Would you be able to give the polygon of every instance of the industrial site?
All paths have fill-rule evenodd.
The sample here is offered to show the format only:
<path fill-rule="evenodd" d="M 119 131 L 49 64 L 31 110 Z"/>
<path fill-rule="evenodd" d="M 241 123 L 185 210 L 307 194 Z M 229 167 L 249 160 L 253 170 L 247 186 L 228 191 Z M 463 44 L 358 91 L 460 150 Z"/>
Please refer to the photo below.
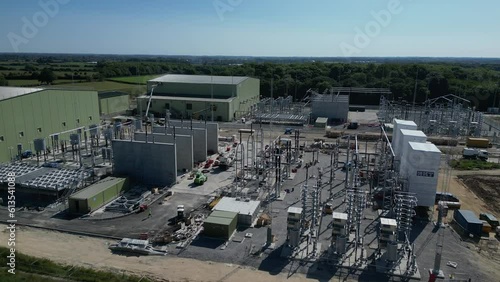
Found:
<path fill-rule="evenodd" d="M 19 226 L 107 239 L 114 242 L 101 248 L 114 256 L 156 256 L 155 261 L 176 257 L 239 265 L 272 275 L 301 276 L 320 281 L 348 278 L 363 281 L 434 281 L 437 277 L 449 281 L 494 281 L 499 278 L 499 174 L 475 169 L 473 173 L 457 174 L 456 165 L 466 161 L 495 165 L 500 162 L 498 134 L 500 130 L 490 115 L 476 111 L 468 100 L 451 94 L 416 105 L 390 100 L 390 89 L 349 88 L 335 87 L 322 95 L 311 88 L 304 99 L 298 101 L 290 97 L 260 98 L 258 78 L 186 75 L 166 75 L 147 82 L 147 93 L 137 98 L 137 115 L 121 111 L 121 95 L 102 95 L 98 92 L 39 88 L 0 87 L 0 155 L 1 219 L 8 218 L 9 177 L 15 175 L 16 218 Z M 358 93 L 375 93 L 381 97 L 378 108 L 350 104 L 350 98 Z M 238 267 L 220 280 L 239 275 Z M 100 116 L 102 106 L 115 115 Z"/>

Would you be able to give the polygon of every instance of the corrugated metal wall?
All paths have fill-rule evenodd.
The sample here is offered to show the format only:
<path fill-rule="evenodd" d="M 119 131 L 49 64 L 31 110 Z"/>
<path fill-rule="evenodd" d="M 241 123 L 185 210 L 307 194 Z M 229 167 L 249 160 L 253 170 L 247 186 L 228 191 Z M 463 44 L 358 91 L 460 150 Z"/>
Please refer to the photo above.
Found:
<path fill-rule="evenodd" d="M 99 123 L 99 107 L 97 91 L 50 90 L 44 90 L 42 91 L 14 98 L 0 101 L 0 136 L 3 141 L 0 141 L 0 163 L 10 161 L 10 151 L 9 147 L 14 147 L 12 151 L 14 155 L 17 153 L 17 143 L 23 144 L 23 148 L 34 150 L 32 142 L 37 138 L 46 138 L 51 134 L 68 130 L 81 126 L 87 126 L 91 124 Z M 62 134 L 61 138 L 69 137 L 69 133 L 68 136 Z M 23 136 L 20 136 L 20 132 L 23 132 Z M 50 144 L 49 139 L 46 144 Z M 89 117 L 93 117 L 91 121 Z M 41 128 L 41 132 L 37 131 Z"/>

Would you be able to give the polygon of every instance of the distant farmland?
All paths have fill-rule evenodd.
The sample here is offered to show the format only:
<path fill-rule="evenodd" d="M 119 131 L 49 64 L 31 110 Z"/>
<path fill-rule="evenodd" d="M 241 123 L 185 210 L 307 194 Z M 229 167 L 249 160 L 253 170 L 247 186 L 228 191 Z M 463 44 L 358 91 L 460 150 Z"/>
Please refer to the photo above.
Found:
<path fill-rule="evenodd" d="M 112 81 L 103 81 L 101 82 L 87 82 L 70 84 L 56 85 L 51 85 L 50 88 L 74 89 L 75 90 L 85 90 L 108 91 L 119 91 L 128 93 L 132 96 L 136 96 L 141 95 L 146 92 L 146 85 L 138 85 L 123 83 L 116 82 Z"/>
<path fill-rule="evenodd" d="M 135 84 L 146 85 L 148 80 L 150 80 L 158 77 L 162 75 L 143 75 L 145 76 L 140 76 L 122 77 L 110 78 L 106 80 L 117 82 L 131 84 Z"/>

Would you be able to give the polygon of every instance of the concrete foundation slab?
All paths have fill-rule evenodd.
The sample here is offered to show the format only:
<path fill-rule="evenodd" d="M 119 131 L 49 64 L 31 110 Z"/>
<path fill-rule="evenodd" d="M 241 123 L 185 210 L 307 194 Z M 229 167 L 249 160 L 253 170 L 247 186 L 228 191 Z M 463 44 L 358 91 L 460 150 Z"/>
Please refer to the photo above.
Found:
<path fill-rule="evenodd" d="M 393 262 L 388 261 L 388 253 L 383 250 L 382 254 L 376 256 L 375 262 L 376 272 L 383 273 L 392 276 L 402 277 L 406 277 L 409 279 L 421 280 L 421 276 L 417 265 L 413 271 L 407 268 L 408 259 L 401 251 L 397 261 Z M 398 245 L 398 250 L 400 247 Z"/>

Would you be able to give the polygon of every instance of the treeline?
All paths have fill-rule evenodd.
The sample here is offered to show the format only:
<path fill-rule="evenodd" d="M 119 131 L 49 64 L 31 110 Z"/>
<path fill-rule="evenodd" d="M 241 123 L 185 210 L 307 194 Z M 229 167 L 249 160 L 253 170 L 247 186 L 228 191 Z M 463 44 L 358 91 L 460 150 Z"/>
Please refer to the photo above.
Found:
<path fill-rule="evenodd" d="M 416 91 L 416 102 L 420 103 L 428 99 L 446 95 L 451 93 L 468 99 L 472 99 L 479 108 L 483 110 L 500 102 L 496 97 L 500 92 L 500 66 L 495 64 L 489 65 L 435 64 L 412 64 L 390 63 L 384 64 L 362 63 L 348 64 L 315 62 L 291 64 L 261 63 L 249 63 L 234 65 L 191 64 L 187 62 L 183 63 L 149 62 L 98 62 L 96 70 L 102 78 L 172 73 L 179 74 L 215 75 L 232 76 L 249 76 L 261 79 L 261 95 L 268 98 L 271 93 L 271 82 L 273 82 L 273 97 L 290 95 L 299 100 L 303 98 L 309 88 L 324 94 L 332 87 L 356 87 L 387 88 L 391 90 L 395 100 L 413 101 L 413 95 Z M 359 98 L 359 103 L 374 104 L 378 103 L 379 96 L 368 96 Z"/>

